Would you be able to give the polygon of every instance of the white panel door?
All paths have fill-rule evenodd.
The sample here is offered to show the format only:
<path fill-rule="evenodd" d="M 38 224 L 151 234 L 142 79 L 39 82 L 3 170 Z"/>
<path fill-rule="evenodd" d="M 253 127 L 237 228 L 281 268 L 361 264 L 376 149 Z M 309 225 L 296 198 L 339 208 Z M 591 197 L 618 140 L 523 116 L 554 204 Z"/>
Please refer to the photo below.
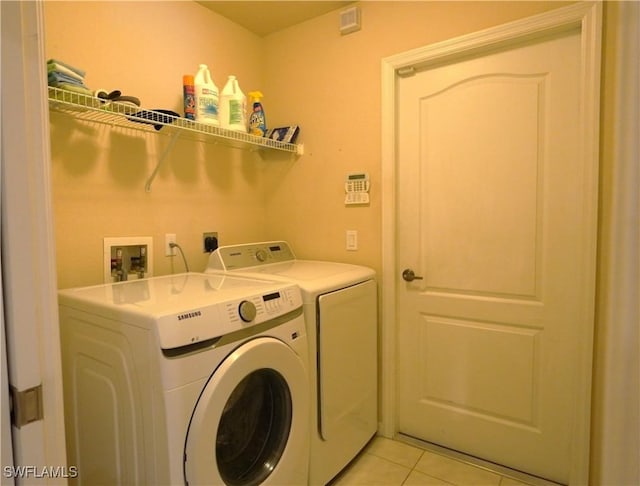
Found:
<path fill-rule="evenodd" d="M 398 81 L 397 97 L 398 223 L 397 269 L 412 269 L 421 278 L 408 282 L 398 277 L 398 431 L 526 472 L 566 483 L 569 477 L 572 418 L 578 371 L 577 333 L 590 331 L 583 282 L 592 277 L 581 265 L 594 243 L 584 240 L 584 226 L 594 216 L 587 213 L 585 202 L 596 194 L 587 194 L 580 142 L 581 99 L 580 30 L 571 31 L 428 67 Z"/>

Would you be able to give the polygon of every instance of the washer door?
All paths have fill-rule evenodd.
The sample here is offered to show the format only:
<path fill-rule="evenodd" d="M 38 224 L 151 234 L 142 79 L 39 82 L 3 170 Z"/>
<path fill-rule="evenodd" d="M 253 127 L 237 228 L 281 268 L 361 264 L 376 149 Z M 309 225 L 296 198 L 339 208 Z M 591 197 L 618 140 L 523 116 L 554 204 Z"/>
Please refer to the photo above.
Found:
<path fill-rule="evenodd" d="M 196 404 L 187 433 L 185 448 L 185 479 L 188 484 L 226 484 L 231 486 L 265 484 L 302 484 L 307 482 L 308 440 L 308 385 L 305 367 L 301 359 L 289 346 L 274 338 L 260 337 L 243 344 L 225 359 L 210 377 Z"/>

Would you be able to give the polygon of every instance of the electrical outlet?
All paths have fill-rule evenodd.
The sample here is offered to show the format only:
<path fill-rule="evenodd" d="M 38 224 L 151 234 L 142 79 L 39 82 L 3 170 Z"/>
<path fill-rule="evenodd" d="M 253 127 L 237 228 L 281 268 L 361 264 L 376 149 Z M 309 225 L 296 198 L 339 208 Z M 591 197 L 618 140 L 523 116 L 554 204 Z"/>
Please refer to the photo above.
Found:
<path fill-rule="evenodd" d="M 218 232 L 203 232 L 203 253 L 210 253 L 214 251 L 218 246 Z"/>
<path fill-rule="evenodd" d="M 165 256 L 174 256 L 178 253 L 176 253 L 176 248 L 172 248 L 169 243 L 176 243 L 176 234 L 165 234 Z"/>

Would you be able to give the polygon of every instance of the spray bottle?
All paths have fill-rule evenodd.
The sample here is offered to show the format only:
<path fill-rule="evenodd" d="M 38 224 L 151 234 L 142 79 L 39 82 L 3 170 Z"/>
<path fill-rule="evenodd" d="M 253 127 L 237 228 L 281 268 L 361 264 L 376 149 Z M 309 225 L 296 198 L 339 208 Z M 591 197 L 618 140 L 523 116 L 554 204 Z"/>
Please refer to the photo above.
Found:
<path fill-rule="evenodd" d="M 184 115 L 186 119 L 195 120 L 196 118 L 196 105 L 195 86 L 194 75 L 183 75 L 183 89 L 184 111 Z"/>
<path fill-rule="evenodd" d="M 253 91 L 249 93 L 250 104 L 252 104 L 252 109 L 249 117 L 248 128 L 248 133 L 258 136 L 264 136 L 267 130 L 265 113 L 262 105 L 260 101 L 263 95 L 260 91 Z"/>

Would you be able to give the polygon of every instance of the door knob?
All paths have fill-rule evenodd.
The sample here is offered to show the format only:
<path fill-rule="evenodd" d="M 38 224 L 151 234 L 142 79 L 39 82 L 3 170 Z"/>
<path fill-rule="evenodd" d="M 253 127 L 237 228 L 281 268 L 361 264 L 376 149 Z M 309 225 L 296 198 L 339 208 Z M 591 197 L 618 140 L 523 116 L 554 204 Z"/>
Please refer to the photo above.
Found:
<path fill-rule="evenodd" d="M 421 280 L 424 278 L 420 276 L 416 276 L 413 270 L 411 269 L 405 269 L 402 273 L 402 277 L 405 281 L 410 282 L 414 280 Z"/>

